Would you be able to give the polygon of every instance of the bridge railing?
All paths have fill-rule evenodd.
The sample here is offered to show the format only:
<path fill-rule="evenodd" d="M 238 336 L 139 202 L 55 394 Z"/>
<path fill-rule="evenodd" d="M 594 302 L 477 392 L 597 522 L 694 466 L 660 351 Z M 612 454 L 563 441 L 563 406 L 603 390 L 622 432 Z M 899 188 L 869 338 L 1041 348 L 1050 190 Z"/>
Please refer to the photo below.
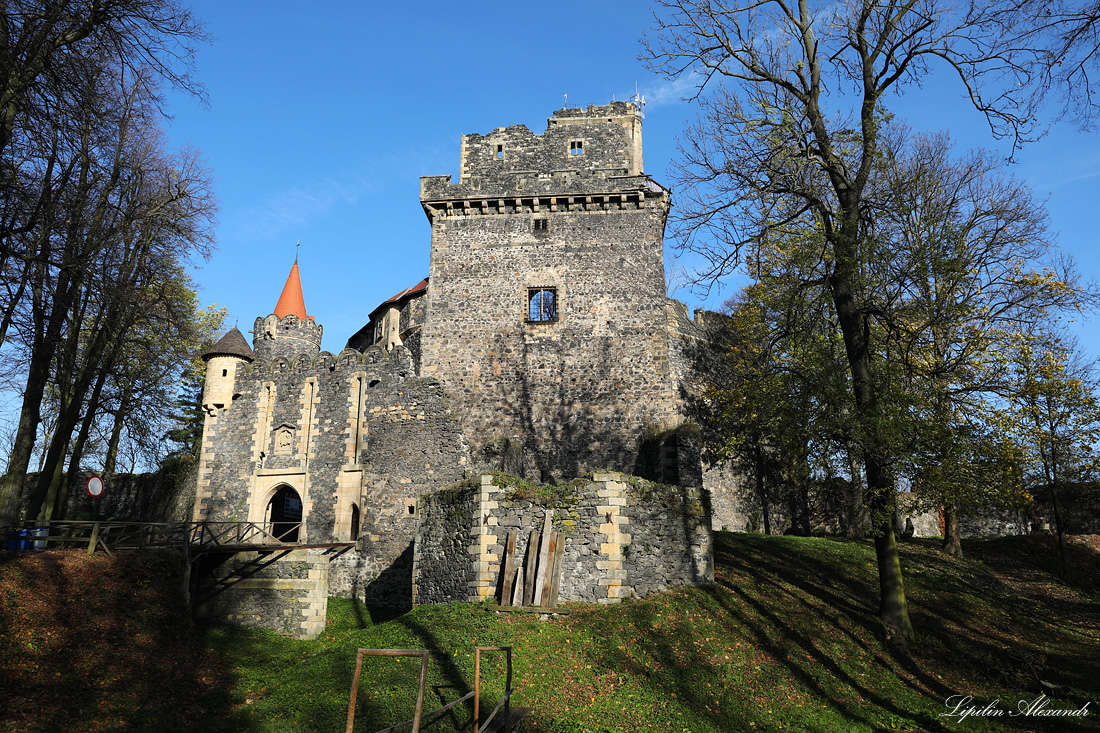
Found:
<path fill-rule="evenodd" d="M 215 547 L 223 545 L 254 545 L 295 544 L 303 523 L 230 521 L 224 522 L 207 522 L 191 523 L 191 544 L 203 547 Z"/>
<path fill-rule="evenodd" d="M 137 522 L 115 521 L 52 521 L 46 526 L 18 530 L 18 539 L 8 543 L 18 542 L 18 546 L 10 549 L 30 549 L 61 548 L 75 546 L 88 548 L 89 555 L 101 548 L 110 554 L 113 550 L 130 549 L 163 548 L 181 550 L 188 547 L 199 550 L 208 550 L 224 546 L 250 546 L 295 545 L 302 527 L 302 523 L 212 522 Z M 15 532 L 5 532 L 5 540 L 12 540 L 7 535 Z"/>

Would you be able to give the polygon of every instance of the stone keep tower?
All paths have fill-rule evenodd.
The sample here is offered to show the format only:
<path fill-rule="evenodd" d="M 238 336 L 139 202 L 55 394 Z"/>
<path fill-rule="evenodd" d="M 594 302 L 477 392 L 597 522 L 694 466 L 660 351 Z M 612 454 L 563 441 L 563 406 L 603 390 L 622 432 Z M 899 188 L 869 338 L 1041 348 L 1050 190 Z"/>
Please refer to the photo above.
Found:
<path fill-rule="evenodd" d="M 462 136 L 460 176 L 456 184 L 447 175 L 421 178 L 421 202 L 432 227 L 430 274 L 422 342 L 422 374 L 442 381 L 475 452 L 502 438 L 521 441 L 533 469 L 548 477 L 571 477 L 596 468 L 634 472 L 640 436 L 648 426 L 674 421 L 674 393 L 669 373 L 663 240 L 670 193 L 642 172 L 641 113 L 633 103 L 621 103 L 557 110 L 542 135 L 535 135 L 522 125 Z"/>

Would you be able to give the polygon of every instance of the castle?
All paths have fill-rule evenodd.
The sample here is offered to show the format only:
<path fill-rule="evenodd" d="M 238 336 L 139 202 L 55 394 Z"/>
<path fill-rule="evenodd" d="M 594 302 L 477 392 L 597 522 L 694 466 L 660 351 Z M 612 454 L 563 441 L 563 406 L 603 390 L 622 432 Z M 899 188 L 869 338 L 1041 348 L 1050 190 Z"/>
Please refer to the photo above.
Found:
<path fill-rule="evenodd" d="M 255 319 L 252 347 L 235 328 L 203 355 L 208 365 L 203 401 L 206 412 L 194 513 L 195 521 L 261 521 L 302 546 L 359 541 L 359 548 L 336 558 L 304 555 L 290 577 L 323 579 L 331 591 L 401 605 L 424 601 L 416 595 L 430 563 L 418 562 L 414 540 L 427 498 L 477 470 L 504 467 L 545 483 L 591 474 L 615 491 L 617 471 L 690 488 L 711 513 L 723 513 L 722 497 L 706 502 L 703 484 L 719 482 L 721 471 L 703 471 L 697 447 L 678 430 L 693 377 L 691 350 L 699 341 L 707 313 L 690 320 L 685 306 L 666 297 L 663 240 L 671 193 L 643 172 L 640 109 L 631 102 L 557 110 L 540 136 L 519 125 L 461 137 L 460 175 L 422 177 L 419 198 L 432 230 L 428 277 L 377 306 L 339 354 L 320 351 L 322 328 L 306 311 L 296 262 L 272 314 Z M 674 535 L 695 548 L 694 581 L 704 576 L 710 523 L 710 515 L 694 529 L 654 532 L 653 544 Z M 494 556 L 492 535 L 473 562 L 481 583 Z M 321 601 L 314 596 L 303 613 L 316 619 Z M 259 618 L 265 613 L 255 609 L 221 615 Z M 590 593 L 578 575 L 576 598 Z M 613 525 L 614 537 L 629 537 Z"/>

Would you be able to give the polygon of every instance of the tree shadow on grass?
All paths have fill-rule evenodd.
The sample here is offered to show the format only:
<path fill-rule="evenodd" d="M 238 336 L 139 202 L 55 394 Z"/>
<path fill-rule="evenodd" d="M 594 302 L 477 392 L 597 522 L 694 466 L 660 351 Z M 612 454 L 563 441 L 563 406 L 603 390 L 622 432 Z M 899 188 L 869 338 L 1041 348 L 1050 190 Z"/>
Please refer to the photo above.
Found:
<path fill-rule="evenodd" d="M 176 557 L 166 552 L 122 551 L 111 558 L 101 554 L 90 558 L 82 551 L 48 551 L 24 557 L 0 556 L 0 596 L 5 602 L 0 614 L 0 625 L 7 633 L 0 635 L 0 689 L 5 699 L 0 707 L 0 726 L 6 730 L 127 731 L 181 731 L 196 726 L 204 730 L 247 731 L 255 729 L 246 721 L 236 721 L 233 715 L 235 678 L 221 658 L 206 648 L 204 636 L 192 626 L 182 599 L 182 567 Z"/>

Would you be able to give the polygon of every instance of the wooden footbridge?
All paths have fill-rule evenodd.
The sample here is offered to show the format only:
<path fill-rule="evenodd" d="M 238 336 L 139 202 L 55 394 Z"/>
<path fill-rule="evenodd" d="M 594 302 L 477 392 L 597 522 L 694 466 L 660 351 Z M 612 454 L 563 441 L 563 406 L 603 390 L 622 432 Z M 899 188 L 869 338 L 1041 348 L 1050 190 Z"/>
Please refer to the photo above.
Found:
<path fill-rule="evenodd" d="M 18 542 L 24 545 L 23 549 L 53 549 L 86 547 L 89 555 L 101 550 L 111 556 L 116 550 L 158 548 L 174 550 L 192 557 L 203 554 L 310 549 L 354 548 L 357 542 L 327 543 L 298 542 L 302 527 L 301 523 L 262 523 L 242 521 L 210 522 L 135 522 L 113 521 L 54 521 L 45 526 L 18 530 Z M 12 532 L 7 532 L 9 544 Z"/>

